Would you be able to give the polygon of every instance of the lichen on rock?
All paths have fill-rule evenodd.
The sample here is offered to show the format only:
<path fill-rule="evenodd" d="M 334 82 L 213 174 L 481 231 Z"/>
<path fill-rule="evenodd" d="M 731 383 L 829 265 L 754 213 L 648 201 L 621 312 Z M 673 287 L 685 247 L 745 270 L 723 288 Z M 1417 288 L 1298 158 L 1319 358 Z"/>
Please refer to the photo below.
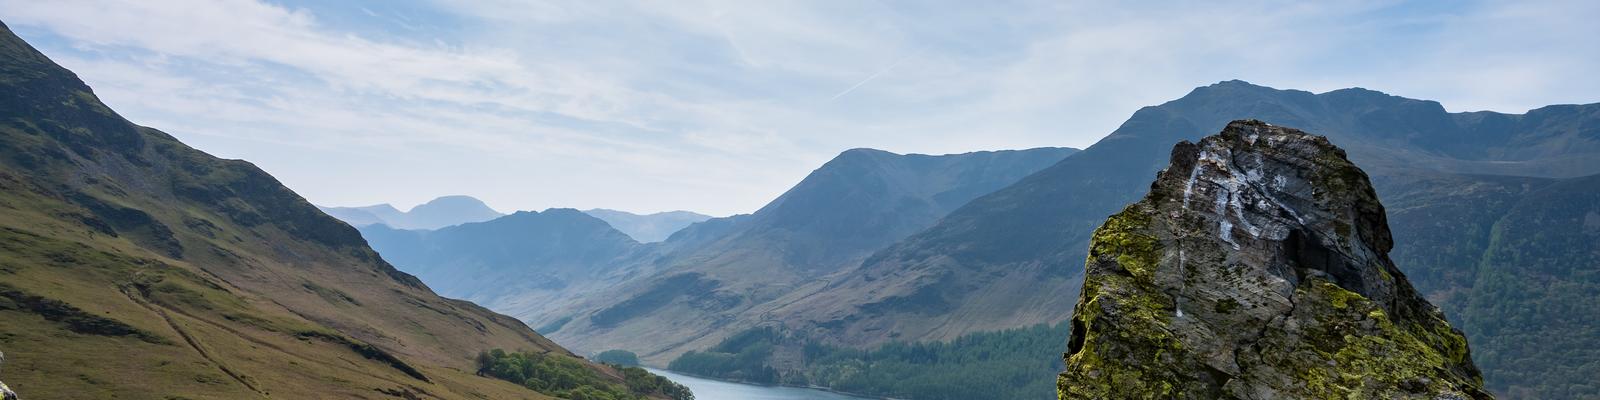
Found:
<path fill-rule="evenodd" d="M 1463 335 L 1413 289 L 1387 255 L 1393 245 L 1382 208 L 1364 172 L 1347 160 L 1343 151 L 1321 137 L 1256 121 L 1237 121 L 1197 144 L 1183 141 L 1174 148 L 1171 165 L 1159 174 L 1147 197 L 1110 217 L 1094 234 L 1058 391 L 1061 399 L 1208 399 L 1349 398 L 1488 399 Z"/>

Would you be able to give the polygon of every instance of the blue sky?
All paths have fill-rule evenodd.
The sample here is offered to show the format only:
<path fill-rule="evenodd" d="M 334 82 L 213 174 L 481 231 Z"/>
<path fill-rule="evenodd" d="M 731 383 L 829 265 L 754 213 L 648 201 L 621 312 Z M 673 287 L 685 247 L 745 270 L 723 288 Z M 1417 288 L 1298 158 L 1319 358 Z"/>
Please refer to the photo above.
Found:
<path fill-rule="evenodd" d="M 1600 1 L 1079 2 L 1075 1 L 532 1 L 275 1 L 253 0 L 159 1 L 0 0 L 0 19 L 52 58 L 77 72 L 110 105 L 137 123 L 162 129 L 211 154 L 254 162 L 315 203 L 329 205 L 395 204 L 403 208 L 443 194 L 472 194 L 503 210 L 604 207 L 643 212 L 684 209 L 719 215 L 754 211 L 840 151 L 857 147 L 932 154 L 1048 146 L 1087 147 L 1138 109 L 1182 96 L 1194 87 L 1231 79 L 1317 92 L 1356 86 L 1441 102 L 1452 111 L 1490 110 L 1519 113 L 1544 104 L 1600 102 Z"/>

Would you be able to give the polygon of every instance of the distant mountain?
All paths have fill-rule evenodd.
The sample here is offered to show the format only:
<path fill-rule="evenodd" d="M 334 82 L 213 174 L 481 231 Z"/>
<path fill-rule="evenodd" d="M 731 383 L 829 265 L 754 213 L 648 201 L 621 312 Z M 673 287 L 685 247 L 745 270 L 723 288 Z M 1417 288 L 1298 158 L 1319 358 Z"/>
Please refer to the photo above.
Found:
<path fill-rule="evenodd" d="M 0 149 L 0 331 L 7 384 L 24 398 L 442 398 L 551 398 L 514 383 L 478 376 L 474 355 L 493 348 L 539 352 L 575 374 L 599 378 L 609 387 L 623 385 L 623 375 L 614 369 L 585 362 L 515 320 L 466 302 L 439 297 L 414 277 L 394 269 L 367 246 L 356 230 L 326 215 L 249 162 L 219 159 L 187 146 L 165 133 L 130 123 L 105 106 L 81 80 L 45 57 L 0 24 Z"/>
<path fill-rule="evenodd" d="M 1499 214 L 1554 178 L 1575 179 L 1600 172 L 1600 104 L 1547 106 L 1519 115 L 1482 112 L 1448 113 L 1436 102 L 1408 99 L 1363 89 L 1346 89 L 1317 94 L 1230 81 L 1202 87 L 1175 101 L 1141 109 L 1102 141 L 1011 186 L 973 200 L 929 228 L 872 255 L 861 267 L 819 280 L 773 303 L 780 305 L 759 315 L 829 343 L 864 347 L 892 340 L 948 340 L 967 333 L 1060 322 L 1068 317 L 1080 283 L 1090 234 L 1104 219 L 1148 189 L 1148 180 L 1165 164 L 1171 144 L 1217 131 L 1232 119 L 1256 119 L 1324 134 L 1368 172 L 1382 198 L 1394 197 L 1390 210 L 1397 241 L 1394 258 L 1400 269 L 1412 274 L 1419 290 L 1442 305 L 1474 341 L 1491 389 L 1505 394 L 1515 384 L 1542 398 L 1563 398 L 1556 393 L 1600 393 L 1566 377 L 1588 373 L 1600 354 L 1570 353 L 1570 363 L 1550 362 L 1538 355 L 1566 351 L 1551 341 L 1507 342 L 1473 324 L 1474 318 L 1497 319 L 1515 311 L 1505 308 L 1469 309 L 1446 297 L 1472 298 L 1487 304 L 1503 300 L 1500 295 L 1474 296 L 1476 288 L 1511 283 L 1481 281 L 1494 231 L 1512 226 Z M 1561 322 L 1560 311 L 1597 297 L 1590 287 L 1600 280 L 1590 275 L 1563 272 L 1562 279 L 1541 281 L 1550 288 L 1574 288 L 1570 295 L 1528 299 L 1548 306 L 1520 317 Z M 1570 272 L 1597 265 L 1580 257 L 1549 261 Z M 1583 323 L 1582 328 L 1600 332 L 1600 323 Z M 1514 369 L 1500 359 L 1519 359 Z"/>
<path fill-rule="evenodd" d="M 640 244 L 598 218 L 572 209 L 552 209 L 542 212 L 523 211 L 484 222 L 468 223 L 430 231 L 394 229 L 384 225 L 370 225 L 359 228 L 362 234 L 379 254 L 405 271 L 416 275 L 445 296 L 474 300 L 493 306 L 501 296 L 567 288 L 571 282 L 593 279 L 612 268 L 624 264 L 643 249 Z"/>
<path fill-rule="evenodd" d="M 783 295 L 813 279 L 855 265 L 873 251 L 928 226 L 966 201 L 1010 184 L 1075 152 L 1065 148 L 1045 148 L 1028 150 L 984 152 L 949 155 L 901 155 L 867 148 L 845 151 L 816 170 L 783 195 L 751 215 L 712 219 L 685 228 L 655 247 L 654 255 L 632 273 L 637 277 L 604 290 L 587 292 L 580 304 L 564 305 L 560 314 L 537 310 L 503 309 L 543 325 L 561 322 L 562 329 L 546 332 L 583 349 L 626 348 L 649 360 L 661 361 L 667 354 L 705 343 L 713 344 L 736 331 L 751 320 L 731 318 Z"/>
<path fill-rule="evenodd" d="M 602 220 L 636 240 L 643 243 L 648 243 L 664 241 L 674 233 L 692 224 L 710 219 L 712 217 L 688 211 L 677 211 L 663 212 L 644 215 L 609 209 L 591 209 L 583 212 Z"/>
<path fill-rule="evenodd" d="M 383 204 L 360 207 L 318 207 L 326 213 L 340 219 L 353 226 L 359 227 L 376 224 L 381 224 L 400 229 L 436 229 L 465 223 L 486 221 L 505 215 L 494 210 L 476 198 L 462 195 L 440 197 L 403 212 L 388 204 Z"/>

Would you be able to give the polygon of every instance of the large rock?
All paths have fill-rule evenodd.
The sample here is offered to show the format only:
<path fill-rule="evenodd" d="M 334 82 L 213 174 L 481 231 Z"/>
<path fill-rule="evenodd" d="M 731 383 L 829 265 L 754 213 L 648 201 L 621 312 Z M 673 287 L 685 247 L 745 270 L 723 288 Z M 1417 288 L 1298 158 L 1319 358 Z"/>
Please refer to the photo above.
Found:
<path fill-rule="evenodd" d="M 1182 142 L 1173 149 L 1170 165 L 1160 173 L 1147 196 L 1112 216 L 1094 233 L 1059 390 L 1061 399 L 1111 398 L 1258 399 L 1297 398 L 1396 398 L 1487 399 L 1479 372 L 1472 362 L 1464 335 L 1449 325 L 1438 309 L 1421 298 L 1387 256 L 1393 245 L 1382 208 L 1365 174 L 1323 137 L 1253 121 L 1237 121 L 1197 144 Z"/>

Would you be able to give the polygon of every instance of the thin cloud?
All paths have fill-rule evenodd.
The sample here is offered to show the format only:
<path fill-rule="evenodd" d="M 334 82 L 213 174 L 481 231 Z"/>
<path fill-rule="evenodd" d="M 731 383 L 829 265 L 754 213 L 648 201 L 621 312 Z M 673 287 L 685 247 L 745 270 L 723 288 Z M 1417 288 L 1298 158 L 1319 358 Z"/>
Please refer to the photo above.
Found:
<path fill-rule="evenodd" d="M 940 153 L 1043 146 L 1088 146 L 1139 108 L 1181 96 L 1193 87 L 1229 79 L 1317 91 L 1359 86 L 1439 101 L 1452 110 L 1490 109 L 1513 112 L 1549 103 L 1593 102 L 1600 91 L 1600 38 L 1600 2 L 1570 0 L 1436 3 L 1383 0 L 1304 2 L 1258 0 L 1121 4 L 1019 0 L 980 5 L 841 1 L 768 1 L 578 2 L 531 0 L 413 3 L 365 2 L 343 14 L 323 2 L 249 0 L 91 1 L 0 0 L 0 17 L 46 53 L 76 71 L 119 112 L 222 156 L 251 159 L 315 202 L 335 204 L 419 203 L 439 193 L 470 193 L 505 208 L 600 207 L 645 211 L 687 209 L 723 215 L 754 210 L 844 148 L 875 147 L 898 152 Z M 375 24 L 391 29 L 348 29 Z"/>
<path fill-rule="evenodd" d="M 879 70 L 871 75 L 846 89 L 836 94 L 829 98 L 830 101 L 839 99 L 884 74 L 892 70 L 908 59 L 915 55 L 914 53 L 913 55 L 900 58 L 893 63 L 884 68 Z"/>

